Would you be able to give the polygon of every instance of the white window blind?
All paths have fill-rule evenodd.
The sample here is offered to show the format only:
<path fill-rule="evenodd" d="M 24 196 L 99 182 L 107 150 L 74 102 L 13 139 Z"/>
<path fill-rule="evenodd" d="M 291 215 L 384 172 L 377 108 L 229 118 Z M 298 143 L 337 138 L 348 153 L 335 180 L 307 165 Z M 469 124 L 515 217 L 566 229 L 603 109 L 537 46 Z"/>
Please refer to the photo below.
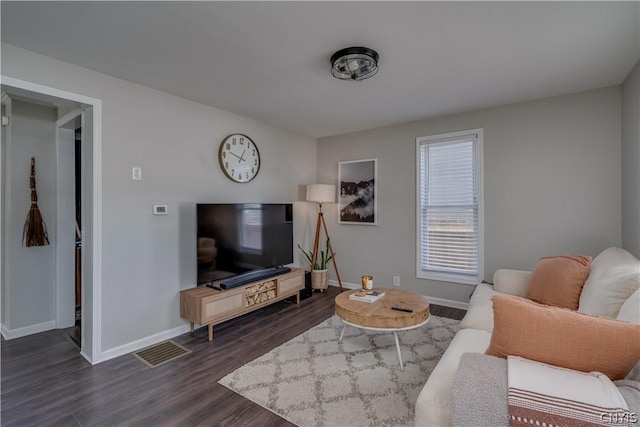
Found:
<path fill-rule="evenodd" d="M 418 246 L 418 277 L 450 279 L 461 282 L 473 283 L 481 279 L 482 244 L 481 239 L 481 163 L 480 159 L 481 130 L 466 133 L 460 133 L 421 138 L 417 139 L 418 159 Z"/>
<path fill-rule="evenodd" d="M 241 219 L 240 230 L 240 246 L 246 250 L 261 252 L 262 250 L 262 212 L 260 204 L 246 204 L 242 206 L 240 221 Z"/>

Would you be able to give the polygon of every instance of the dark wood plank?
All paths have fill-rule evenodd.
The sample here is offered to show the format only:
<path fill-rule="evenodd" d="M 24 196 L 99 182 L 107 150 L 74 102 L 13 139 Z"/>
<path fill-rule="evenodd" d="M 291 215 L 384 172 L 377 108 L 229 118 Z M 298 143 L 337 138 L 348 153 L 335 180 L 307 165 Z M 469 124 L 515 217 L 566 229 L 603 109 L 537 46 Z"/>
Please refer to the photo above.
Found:
<path fill-rule="evenodd" d="M 2 393 L 6 394 L 20 388 L 27 388 L 91 365 L 79 355 L 79 350 L 61 330 L 53 330 L 18 339 L 2 342 L 2 365 L 1 369 L 2 381 Z"/>
<path fill-rule="evenodd" d="M 50 331 L 37 339 L 27 337 L 2 343 L 2 392 L 1 412 L 2 426 L 50 426 L 125 425 L 146 426 L 169 425 L 195 426 L 202 425 L 230 426 L 234 425 L 253 426 L 291 426 L 287 421 L 233 392 L 218 383 L 219 379 L 236 369 L 296 336 L 333 315 L 335 297 L 339 291 L 331 286 L 327 292 L 317 293 L 297 305 L 290 302 L 280 302 L 216 326 L 212 343 L 207 340 L 207 327 L 197 329 L 193 335 L 187 333 L 173 339 L 193 351 L 189 354 L 157 368 L 149 368 L 131 355 L 126 355 L 92 366 L 82 359 L 76 347 L 74 357 L 70 359 L 62 347 L 70 342 L 58 331 Z M 75 360 L 75 368 L 58 371 L 55 376 L 37 368 L 39 359 L 33 354 L 38 348 L 47 363 L 54 366 Z M 459 315 L 458 311 L 432 306 L 432 313 L 436 315 Z M 22 347 L 36 366 L 23 362 Z M 19 386 L 22 377 L 28 380 Z M 63 343 L 53 344 L 56 339 Z"/>

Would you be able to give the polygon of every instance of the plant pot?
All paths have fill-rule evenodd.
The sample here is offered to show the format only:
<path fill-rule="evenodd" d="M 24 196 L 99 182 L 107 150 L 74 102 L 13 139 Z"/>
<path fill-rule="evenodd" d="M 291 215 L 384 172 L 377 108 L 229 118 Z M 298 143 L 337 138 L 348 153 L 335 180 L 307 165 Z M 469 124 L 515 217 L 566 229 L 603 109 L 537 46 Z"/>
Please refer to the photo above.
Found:
<path fill-rule="evenodd" d="M 328 288 L 328 269 L 322 270 L 313 270 L 311 273 L 311 279 L 312 289 L 318 289 L 322 291 Z"/>

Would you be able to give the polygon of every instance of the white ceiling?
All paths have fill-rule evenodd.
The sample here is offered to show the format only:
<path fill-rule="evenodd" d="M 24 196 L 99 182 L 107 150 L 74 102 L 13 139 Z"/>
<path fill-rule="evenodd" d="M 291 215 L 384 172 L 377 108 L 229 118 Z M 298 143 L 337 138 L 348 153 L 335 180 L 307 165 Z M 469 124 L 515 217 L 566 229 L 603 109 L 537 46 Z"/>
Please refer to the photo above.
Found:
<path fill-rule="evenodd" d="M 1 37 L 4 42 L 255 119 L 313 137 L 320 137 L 379 127 L 446 114 L 620 84 L 640 57 L 640 2 L 319 2 L 13 2 L 1 1 Z M 380 53 L 380 72 L 365 82 L 340 81 L 330 76 L 329 56 L 341 48 L 360 45 L 372 48 Z"/>

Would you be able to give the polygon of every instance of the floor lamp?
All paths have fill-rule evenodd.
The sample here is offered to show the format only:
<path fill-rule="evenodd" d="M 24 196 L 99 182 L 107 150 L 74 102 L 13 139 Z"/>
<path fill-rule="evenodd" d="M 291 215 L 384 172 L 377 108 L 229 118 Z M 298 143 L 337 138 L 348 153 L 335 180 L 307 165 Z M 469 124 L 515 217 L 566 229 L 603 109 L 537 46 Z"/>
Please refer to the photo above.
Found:
<path fill-rule="evenodd" d="M 317 220 L 311 265 L 311 271 L 313 272 L 318 254 L 318 250 L 321 227 L 322 226 L 327 239 L 327 246 L 332 258 L 333 265 L 335 269 L 336 275 L 341 292 L 343 289 L 341 279 L 337 268 L 336 259 L 330 240 L 329 235 L 322 211 L 322 203 L 336 203 L 336 185 L 318 184 L 312 184 L 307 186 L 306 201 L 311 202 L 319 203 L 319 210 Z"/>

